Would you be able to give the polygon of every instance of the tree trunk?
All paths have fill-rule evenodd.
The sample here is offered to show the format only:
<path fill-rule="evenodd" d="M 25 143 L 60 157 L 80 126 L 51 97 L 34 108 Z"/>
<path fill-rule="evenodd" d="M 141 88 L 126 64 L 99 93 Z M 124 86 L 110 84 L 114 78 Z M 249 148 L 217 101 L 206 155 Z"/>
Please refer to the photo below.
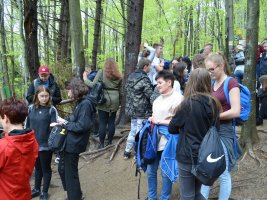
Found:
<path fill-rule="evenodd" d="M 82 73 L 84 72 L 85 66 L 85 62 L 83 44 L 83 38 L 82 25 L 80 7 L 80 1 L 74 0 L 69 0 L 69 4 L 70 24 L 71 41 L 72 59 L 72 71 L 73 75 L 82 78 Z"/>
<path fill-rule="evenodd" d="M 229 64 L 231 65 L 235 64 L 233 62 L 232 54 L 233 48 L 234 37 L 233 24 L 233 16 L 234 18 L 233 11 L 233 0 L 225 0 L 225 6 L 226 14 L 225 19 L 226 35 L 225 40 L 226 38 L 225 45 L 225 55 L 228 59 Z"/>
<path fill-rule="evenodd" d="M 198 54 L 199 52 L 199 47 L 200 49 L 199 43 L 200 41 L 199 40 L 200 24 L 200 3 L 198 3 L 197 10 L 196 26 L 194 32 L 194 48 L 193 52 L 194 54 Z"/>
<path fill-rule="evenodd" d="M 126 22 L 125 7 L 125 0 L 120 0 L 121 10 L 122 10 L 123 24 L 123 30 L 122 41 L 122 45 L 121 49 L 122 49 L 121 55 L 122 63 L 122 69 L 124 72 L 125 68 L 125 49 L 126 33 L 125 35 L 127 27 L 126 24 L 127 20 Z"/>
<path fill-rule="evenodd" d="M 85 12 L 84 20 L 85 28 L 84 41 L 85 45 L 84 43 L 85 47 L 84 45 L 85 53 L 85 66 L 88 66 L 89 64 L 89 52 L 88 54 L 89 46 L 89 31 L 88 16 L 89 15 L 88 11 L 88 7 L 86 7 L 84 12 Z M 88 4 L 88 1 L 85 2 Z"/>
<path fill-rule="evenodd" d="M 127 19 L 128 25 L 127 23 L 126 42 L 126 61 L 124 77 L 124 85 L 128 78 L 129 74 L 134 71 L 135 68 L 137 64 L 138 59 L 139 49 L 141 41 L 142 27 L 143 12 L 144 6 L 144 0 L 139 0 L 131 1 L 133 0 L 128 0 L 127 3 L 128 6 L 127 11 Z M 125 124 L 129 118 L 126 116 L 125 111 L 125 107 L 126 99 L 124 94 L 121 106 L 121 110 L 119 118 L 120 124 Z"/>
<path fill-rule="evenodd" d="M 100 34 L 101 26 L 101 21 L 102 5 L 102 1 L 100 0 L 96 0 L 96 4 L 95 17 L 94 34 L 94 37 L 92 53 L 92 65 L 93 69 L 96 69 L 97 60 L 97 56 L 99 45 Z"/>
<path fill-rule="evenodd" d="M 11 53 L 12 51 L 11 55 L 10 60 L 11 58 L 12 75 L 11 80 L 11 90 L 12 96 L 15 96 L 14 84 L 15 82 L 15 64 L 14 51 L 15 53 L 14 46 L 14 17 L 13 19 L 14 14 L 14 10 L 13 6 L 15 5 L 11 4 L 11 14 L 10 23 L 11 45 Z"/>
<path fill-rule="evenodd" d="M 22 67 L 23 73 L 23 83 L 25 83 L 20 85 L 24 86 L 22 85 L 26 86 L 27 84 L 28 72 L 28 68 L 27 64 L 28 58 L 26 52 L 26 47 L 24 34 L 23 29 L 23 15 L 22 4 L 22 0 L 16 0 L 18 6 L 19 16 L 19 27 L 21 43 L 22 48 L 21 49 L 21 60 L 20 62 Z M 23 87 L 23 93 L 26 98 L 27 92 L 27 88 L 25 87 Z"/>
<path fill-rule="evenodd" d="M 0 2 L 0 29 L 1 41 L 2 59 L 0 60 L 4 61 L 2 63 L 2 69 L 3 83 L 2 87 L 3 87 L 5 93 L 5 97 L 7 97 L 7 98 L 11 96 L 11 92 L 10 89 L 11 89 L 9 77 L 8 68 L 7 56 L 6 39 L 6 34 L 4 24 L 4 1 L 2 0 Z"/>
<path fill-rule="evenodd" d="M 253 144 L 259 140 L 259 137 L 257 133 L 256 126 L 256 92 L 255 79 L 257 59 L 257 47 L 258 39 L 259 17 L 259 0 L 247 0 L 247 29 L 246 40 L 245 65 L 244 84 L 248 87 L 251 92 L 251 114 L 248 121 L 242 126 L 241 139 L 241 143 L 246 149 L 250 148 Z"/>
<path fill-rule="evenodd" d="M 40 65 L 38 51 L 37 35 L 38 29 L 37 7 L 37 1 L 39 0 L 24 0 L 24 26 L 26 41 L 27 64 L 29 68 L 30 75 L 30 79 L 32 80 L 38 76 L 38 69 Z"/>
<path fill-rule="evenodd" d="M 70 60 L 69 49 L 69 22 L 70 18 L 69 13 L 69 0 L 62 0 L 61 11 L 60 15 L 59 32 L 57 42 L 57 61 L 61 61 L 64 60 L 68 62 Z"/>

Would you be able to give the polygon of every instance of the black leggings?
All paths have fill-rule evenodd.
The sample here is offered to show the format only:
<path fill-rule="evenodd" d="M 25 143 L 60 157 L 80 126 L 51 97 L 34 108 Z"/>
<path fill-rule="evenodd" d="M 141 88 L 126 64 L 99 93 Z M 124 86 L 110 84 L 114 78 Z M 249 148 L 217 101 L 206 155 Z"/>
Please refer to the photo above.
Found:
<path fill-rule="evenodd" d="M 75 153 L 61 152 L 60 155 L 60 159 L 58 167 L 58 171 L 60 175 L 64 190 L 67 191 L 68 198 L 66 199 L 71 200 L 78 200 L 82 199 L 82 193 L 80 185 L 78 170 L 79 154 Z"/>
<path fill-rule="evenodd" d="M 42 181 L 43 178 L 43 189 L 42 191 L 47 193 L 50 184 L 52 173 L 51 167 L 51 163 L 53 152 L 51 151 L 39 151 L 38 153 L 38 157 L 35 164 L 35 188 L 39 190 L 40 190 Z"/>
<path fill-rule="evenodd" d="M 114 112 L 108 112 L 100 110 L 98 110 L 99 120 L 99 138 L 101 143 L 104 144 L 104 142 L 106 135 L 106 129 L 108 124 L 108 139 L 109 143 L 111 143 L 113 139 L 113 137 L 115 133 L 115 125 L 116 111 Z"/>

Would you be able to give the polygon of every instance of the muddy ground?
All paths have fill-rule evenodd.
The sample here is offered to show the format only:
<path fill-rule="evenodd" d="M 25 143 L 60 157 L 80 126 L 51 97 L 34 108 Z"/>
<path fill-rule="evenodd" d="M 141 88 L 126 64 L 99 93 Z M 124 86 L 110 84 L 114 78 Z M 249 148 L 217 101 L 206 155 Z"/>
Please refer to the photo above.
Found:
<path fill-rule="evenodd" d="M 94 159 L 90 156 L 85 156 L 80 158 L 79 167 L 79 171 L 81 186 L 84 194 L 85 200 L 137 200 L 137 193 L 138 177 L 135 177 L 135 167 L 133 159 L 125 160 L 123 158 L 123 151 L 125 144 L 125 139 L 115 157 L 112 161 L 109 161 L 111 155 L 115 147 L 109 149 L 105 153 Z M 260 143 L 255 146 L 255 154 L 260 160 L 261 164 L 251 157 L 247 155 L 243 160 L 239 161 L 236 171 L 232 172 L 232 179 L 233 185 L 231 199 L 246 200 L 267 199 L 267 121 L 265 120 L 264 125 L 258 127 L 260 139 L 261 139 Z M 53 173 L 50 188 L 49 190 L 50 200 L 63 200 L 66 198 L 66 194 L 63 190 L 57 170 L 57 164 L 52 162 Z M 142 172 L 140 192 L 140 199 L 144 200 L 147 196 L 147 190 L 146 175 Z M 172 198 L 173 200 L 179 198 L 179 184 L 177 183 L 173 185 Z M 218 185 L 217 183 L 212 187 L 210 198 L 215 200 L 218 196 Z M 91 139 L 90 151 L 95 150 L 95 143 Z M 123 129 L 117 129 L 116 135 L 122 136 L 120 132 Z M 160 191 L 161 184 L 159 180 L 158 191 Z M 119 140 L 117 138 L 114 143 Z M 31 184 L 33 184 L 33 180 L 32 178 Z"/>

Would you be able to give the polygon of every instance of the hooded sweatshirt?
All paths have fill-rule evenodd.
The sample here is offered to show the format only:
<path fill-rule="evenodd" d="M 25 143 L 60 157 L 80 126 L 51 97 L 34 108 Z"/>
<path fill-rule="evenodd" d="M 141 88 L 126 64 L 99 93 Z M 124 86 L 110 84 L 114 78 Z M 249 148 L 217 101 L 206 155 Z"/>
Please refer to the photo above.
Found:
<path fill-rule="evenodd" d="M 176 114 L 171 121 L 169 125 L 169 132 L 173 134 L 180 132 L 179 141 L 177 145 L 176 152 L 176 157 L 179 162 L 186 164 L 192 164 L 192 159 L 193 158 L 194 163 L 197 163 L 198 153 L 199 149 L 202 141 L 207 132 L 210 127 L 215 121 L 213 117 L 213 113 L 212 108 L 216 109 L 215 102 L 213 99 L 212 101 L 206 96 L 199 96 L 192 97 L 191 101 L 187 101 L 191 103 L 186 104 L 180 109 L 178 110 Z M 217 117 L 217 122 L 219 122 L 219 111 L 215 110 Z M 193 154 L 191 159 L 191 152 Z M 218 124 L 216 124 L 216 125 L 218 129 Z"/>
<path fill-rule="evenodd" d="M 31 195 L 30 178 L 32 174 L 36 159 L 38 155 L 38 145 L 34 135 L 34 130 L 24 129 L 26 130 L 14 130 L 9 133 L 5 133 L 5 138 L 0 139 L 0 199 L 7 200 L 27 200 L 31 199 Z"/>

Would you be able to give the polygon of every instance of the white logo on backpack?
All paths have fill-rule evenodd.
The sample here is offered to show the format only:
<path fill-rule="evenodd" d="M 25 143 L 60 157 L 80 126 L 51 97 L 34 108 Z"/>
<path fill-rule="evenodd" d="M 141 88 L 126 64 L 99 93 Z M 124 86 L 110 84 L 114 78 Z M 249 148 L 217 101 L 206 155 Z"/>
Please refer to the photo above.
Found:
<path fill-rule="evenodd" d="M 211 158 L 211 155 L 212 153 L 208 155 L 207 158 L 207 162 L 212 163 L 219 161 L 224 155 L 221 156 L 217 158 Z"/>

